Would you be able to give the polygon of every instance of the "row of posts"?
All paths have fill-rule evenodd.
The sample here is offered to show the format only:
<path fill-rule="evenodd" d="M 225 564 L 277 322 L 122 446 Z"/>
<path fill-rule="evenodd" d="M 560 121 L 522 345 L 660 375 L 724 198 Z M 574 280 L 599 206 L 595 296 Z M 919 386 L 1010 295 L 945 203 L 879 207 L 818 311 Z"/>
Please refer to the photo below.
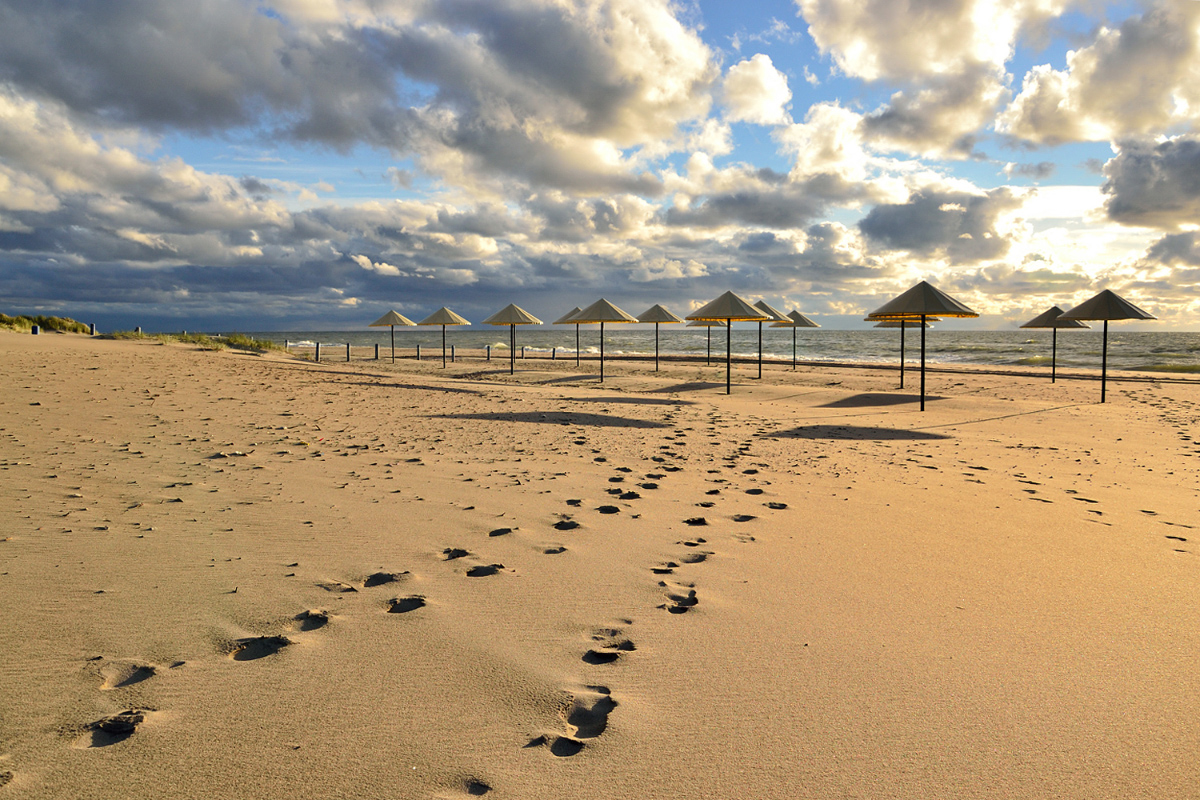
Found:
<path fill-rule="evenodd" d="M 314 361 L 320 362 L 321 358 L 321 345 L 318 341 L 314 346 Z M 351 343 L 345 343 L 346 354 L 345 361 L 349 362 L 351 358 Z M 380 360 L 380 346 L 377 342 L 374 346 L 374 360 Z M 450 345 L 450 361 L 454 362 L 456 358 L 456 345 Z M 491 345 L 485 345 L 486 361 L 491 361 Z M 417 344 L 416 349 L 416 360 L 421 360 L 421 345 Z M 522 346 L 520 358 L 526 358 L 527 346 Z M 285 339 L 285 349 L 288 349 L 294 344 Z M 551 358 L 556 360 L 557 346 L 552 351 Z"/>

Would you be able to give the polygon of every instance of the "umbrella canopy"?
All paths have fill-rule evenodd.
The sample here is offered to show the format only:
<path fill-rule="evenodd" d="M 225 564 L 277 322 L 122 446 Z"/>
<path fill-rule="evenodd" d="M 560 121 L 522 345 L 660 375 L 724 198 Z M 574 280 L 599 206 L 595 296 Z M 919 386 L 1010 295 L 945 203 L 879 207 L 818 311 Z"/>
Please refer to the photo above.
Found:
<path fill-rule="evenodd" d="M 762 376 L 762 364 L 763 356 L 762 337 L 763 321 L 770 321 L 776 323 L 783 322 L 789 319 L 786 315 L 771 306 L 764 300 L 759 300 L 753 306 L 769 316 L 769 320 L 762 320 L 758 321 L 758 377 L 760 380 Z"/>
<path fill-rule="evenodd" d="M 918 319 L 924 324 L 930 316 L 964 318 L 978 317 L 977 313 L 925 281 L 921 282 L 869 314 L 868 319 L 876 320 L 897 319 Z M 925 326 L 921 326 L 921 378 L 920 409 L 924 412 L 925 402 Z"/>
<path fill-rule="evenodd" d="M 394 326 L 398 325 L 409 326 L 413 326 L 417 324 L 392 309 L 374 322 L 370 323 L 367 327 L 381 327 L 386 326 L 390 328 L 391 340 L 391 359 L 393 363 L 395 361 Z"/>
<path fill-rule="evenodd" d="M 515 373 L 515 349 L 516 343 L 515 326 L 523 324 L 544 324 L 540 320 L 514 304 L 510 304 L 483 321 L 485 324 L 500 325 L 508 325 L 510 329 L 510 374 Z"/>
<path fill-rule="evenodd" d="M 683 323 L 685 321 L 660 304 L 656 304 L 637 316 L 637 320 L 642 323 L 655 323 L 655 371 L 659 370 L 659 324 Z"/>
<path fill-rule="evenodd" d="M 437 311 L 417 324 L 422 326 L 431 325 L 440 325 L 442 328 L 442 363 L 443 369 L 446 365 L 446 343 L 445 330 L 447 325 L 468 325 L 472 323 L 446 307 L 442 307 Z"/>
<path fill-rule="evenodd" d="M 604 323 L 635 323 L 639 320 L 606 300 L 602 298 L 579 312 L 570 321 L 579 324 L 600 324 L 600 380 L 602 383 L 604 376 Z"/>
<path fill-rule="evenodd" d="M 940 321 L 939 318 L 927 317 L 924 322 L 916 319 L 889 319 L 878 322 L 874 327 L 896 329 L 901 329 L 900 341 L 900 384 L 899 388 L 903 389 L 905 381 L 905 333 L 907 328 L 930 328 L 931 323 Z"/>
<path fill-rule="evenodd" d="M 685 318 L 689 320 L 710 321 L 722 321 L 727 323 L 727 394 L 731 393 L 731 322 L 736 321 L 768 321 L 772 319 L 763 312 L 736 295 L 732 291 L 728 291 Z"/>
<path fill-rule="evenodd" d="M 726 327 L 727 323 L 723 321 L 713 320 L 696 320 L 686 323 L 686 327 L 703 327 L 707 328 L 706 364 L 711 364 L 711 327 Z"/>
<path fill-rule="evenodd" d="M 572 324 L 574 316 L 578 314 L 582 309 L 578 305 L 551 324 Z M 579 366 L 580 360 L 579 324 L 580 323 L 574 323 L 576 328 L 576 353 L 577 367 Z"/>
<path fill-rule="evenodd" d="M 1155 317 L 1122 298 L 1107 288 L 1092 298 L 1060 315 L 1057 319 L 1062 321 L 1079 320 L 1103 320 L 1102 377 L 1101 403 L 1105 402 L 1106 384 L 1107 342 L 1108 324 L 1110 320 L 1149 319 L 1156 319 Z"/>
<path fill-rule="evenodd" d="M 820 326 L 797 310 L 793 310 L 784 315 L 785 319 L 782 321 L 773 322 L 770 327 L 775 328 L 790 327 L 793 331 L 793 370 L 795 370 L 797 365 L 797 350 L 796 329 L 801 327 L 808 328 L 816 328 Z"/>
<path fill-rule="evenodd" d="M 1080 321 L 1072 319 L 1061 320 L 1062 310 L 1059 306 L 1054 306 L 1036 317 L 1020 326 L 1022 328 L 1052 328 L 1052 369 L 1051 373 L 1052 383 L 1056 382 L 1056 351 L 1057 329 L 1062 328 L 1084 329 L 1091 327 Z"/>

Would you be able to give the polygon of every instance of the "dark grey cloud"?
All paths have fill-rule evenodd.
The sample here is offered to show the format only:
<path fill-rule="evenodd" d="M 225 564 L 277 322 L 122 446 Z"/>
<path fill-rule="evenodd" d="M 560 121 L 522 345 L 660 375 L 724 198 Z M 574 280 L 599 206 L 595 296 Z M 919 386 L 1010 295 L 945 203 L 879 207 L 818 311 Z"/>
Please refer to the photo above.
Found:
<path fill-rule="evenodd" d="M 1020 207 L 1021 201 L 1009 189 L 1001 188 L 982 194 L 971 194 L 959 191 L 928 189 L 914 193 L 907 202 L 900 204 L 881 204 L 872 209 L 859 223 L 859 228 L 872 244 L 890 250 L 899 250 L 926 257 L 943 257 L 955 264 L 970 264 L 1001 257 L 1008 251 L 1010 242 L 996 230 L 996 220 L 1002 212 Z"/>
<path fill-rule="evenodd" d="M 1145 258 L 1147 262 L 1171 266 L 1182 264 L 1190 266 L 1200 266 L 1200 239 L 1194 231 L 1165 235 L 1155 242 L 1147 251 Z"/>
<path fill-rule="evenodd" d="M 870 190 L 867 185 L 851 182 L 835 174 L 821 174 L 799 181 L 790 180 L 787 176 L 767 169 L 760 169 L 745 177 L 735 189 L 714 192 L 704 196 L 687 208 L 672 207 L 662 216 L 667 225 L 706 228 L 714 228 L 732 225 L 750 225 L 780 230 L 802 228 L 826 211 L 831 205 L 864 199 Z"/>
<path fill-rule="evenodd" d="M 1183 224 L 1200 221 L 1200 138 L 1189 135 L 1160 142 L 1140 141 L 1119 142 L 1117 155 L 1106 163 L 1103 171 L 1107 180 L 1101 188 L 1108 197 L 1104 207 L 1109 218 L 1120 223 L 1172 230 Z"/>
<path fill-rule="evenodd" d="M 1013 164 L 1006 168 L 1006 174 L 1038 180 L 1043 180 L 1053 176 L 1058 166 L 1052 162 L 1046 161 L 1034 163 L 1025 163 Z"/>

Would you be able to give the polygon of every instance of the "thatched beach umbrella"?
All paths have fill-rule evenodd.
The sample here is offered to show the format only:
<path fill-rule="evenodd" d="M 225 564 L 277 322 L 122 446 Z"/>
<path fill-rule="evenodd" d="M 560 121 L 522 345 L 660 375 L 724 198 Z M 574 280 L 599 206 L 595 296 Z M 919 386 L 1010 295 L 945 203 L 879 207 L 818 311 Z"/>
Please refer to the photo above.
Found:
<path fill-rule="evenodd" d="M 977 318 L 977 313 L 925 281 L 921 282 L 869 314 L 868 318 L 874 320 L 918 320 L 922 323 L 921 332 L 921 377 L 920 410 L 924 412 L 925 402 L 925 323 L 932 317 Z"/>
<path fill-rule="evenodd" d="M 563 324 L 575 324 L 576 332 L 576 353 L 577 367 L 580 365 L 580 360 L 579 323 L 574 322 L 573 318 L 582 310 L 577 306 L 570 311 L 552 323 L 556 325 Z"/>
<path fill-rule="evenodd" d="M 571 322 L 582 324 L 600 324 L 600 374 L 599 379 L 602 383 L 604 377 L 604 326 L 605 322 L 614 323 L 635 323 L 639 320 L 604 299 L 600 299 L 582 310 L 572 318 Z"/>
<path fill-rule="evenodd" d="M 1104 321 L 1103 332 L 1102 361 L 1102 380 L 1101 403 L 1105 403 L 1107 352 L 1107 342 L 1108 324 L 1110 320 L 1127 320 L 1131 319 L 1152 320 L 1156 318 L 1107 289 L 1092 298 L 1060 315 L 1058 319 L 1066 321 L 1075 320 L 1100 320 Z"/>
<path fill-rule="evenodd" d="M 764 300 L 760 300 L 753 306 L 767 315 L 769 319 L 758 321 L 758 379 L 761 379 L 762 375 L 763 350 L 762 339 L 763 321 L 770 321 L 774 323 L 786 322 L 789 318 L 784 314 L 771 306 Z"/>
<path fill-rule="evenodd" d="M 515 373 L 515 349 L 516 345 L 515 326 L 525 324 L 544 324 L 540 320 L 514 304 L 510 304 L 483 321 L 485 324 L 500 325 L 508 325 L 510 329 L 510 374 Z"/>
<path fill-rule="evenodd" d="M 706 364 L 711 364 L 711 327 L 726 327 L 727 323 L 715 320 L 697 320 L 686 323 L 686 327 L 704 327 L 707 329 L 706 346 Z"/>
<path fill-rule="evenodd" d="M 443 369 L 446 365 L 446 325 L 468 325 L 472 323 L 444 306 L 431 315 L 417 324 L 422 326 L 429 325 L 440 325 L 442 329 L 442 363 Z"/>
<path fill-rule="evenodd" d="M 795 370 L 797 365 L 797 353 L 796 328 L 816 328 L 820 326 L 797 310 L 789 311 L 785 316 L 787 321 L 780 321 L 772 323 L 770 327 L 774 328 L 789 327 L 793 329 L 793 370 Z"/>
<path fill-rule="evenodd" d="M 683 319 L 671 312 L 662 305 L 656 304 L 636 317 L 639 323 L 655 323 L 655 371 L 659 371 L 659 324 L 684 323 Z"/>
<path fill-rule="evenodd" d="M 394 364 L 395 358 L 394 329 L 395 325 L 412 326 L 417 324 L 393 310 L 391 310 L 374 322 L 369 324 L 368 327 L 379 327 L 388 326 L 391 330 L 391 359 Z"/>
<path fill-rule="evenodd" d="M 901 332 L 900 337 L 900 383 L 899 388 L 903 389 L 905 380 L 905 332 L 907 328 L 931 327 L 931 323 L 941 321 L 937 318 L 928 318 L 924 324 L 916 320 L 887 320 L 876 323 L 875 328 L 899 328 Z M 868 322 L 871 318 L 866 318 Z"/>
<path fill-rule="evenodd" d="M 1057 330 L 1061 328 L 1086 329 L 1091 327 L 1080 321 L 1072 319 L 1061 319 L 1062 309 L 1057 306 L 1054 306 L 1033 319 L 1021 325 L 1020 328 L 1052 328 L 1052 383 L 1056 382 L 1056 352 Z"/>
<path fill-rule="evenodd" d="M 771 318 L 731 291 L 728 291 L 685 318 L 691 320 L 726 322 L 727 326 L 727 377 L 726 384 L 727 394 L 731 394 L 731 334 L 733 321 L 765 321 Z"/>

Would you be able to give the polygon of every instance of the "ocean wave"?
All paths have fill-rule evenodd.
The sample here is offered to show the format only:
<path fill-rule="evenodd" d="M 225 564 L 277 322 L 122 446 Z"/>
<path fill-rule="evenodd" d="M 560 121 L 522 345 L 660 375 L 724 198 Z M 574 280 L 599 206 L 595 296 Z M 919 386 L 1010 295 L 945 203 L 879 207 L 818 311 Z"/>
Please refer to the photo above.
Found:
<path fill-rule="evenodd" d="M 1179 373 L 1187 373 L 1191 374 L 1200 373 L 1200 364 L 1152 364 L 1148 366 L 1138 366 L 1133 368 L 1140 371 Z"/>

